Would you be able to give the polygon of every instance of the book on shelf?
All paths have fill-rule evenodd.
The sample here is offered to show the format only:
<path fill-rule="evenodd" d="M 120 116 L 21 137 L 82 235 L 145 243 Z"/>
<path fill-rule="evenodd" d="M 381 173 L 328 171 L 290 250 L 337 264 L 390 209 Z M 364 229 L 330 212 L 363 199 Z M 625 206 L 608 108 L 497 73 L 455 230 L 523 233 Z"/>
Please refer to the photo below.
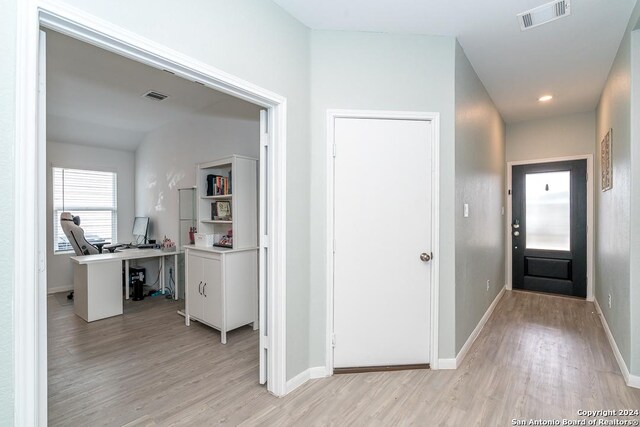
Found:
<path fill-rule="evenodd" d="M 231 178 L 219 175 L 211 174 L 207 176 L 207 196 L 214 196 L 227 195 L 231 194 L 230 179 Z"/>

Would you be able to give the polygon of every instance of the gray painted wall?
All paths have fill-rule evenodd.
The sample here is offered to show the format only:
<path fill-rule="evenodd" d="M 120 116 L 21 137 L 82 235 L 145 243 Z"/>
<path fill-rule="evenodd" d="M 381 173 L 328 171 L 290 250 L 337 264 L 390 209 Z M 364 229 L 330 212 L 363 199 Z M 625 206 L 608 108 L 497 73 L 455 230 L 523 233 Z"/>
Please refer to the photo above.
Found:
<path fill-rule="evenodd" d="M 620 351 L 628 367 L 631 363 L 631 283 L 630 278 L 631 254 L 630 227 L 632 214 L 630 205 L 631 191 L 631 34 L 640 13 L 640 3 L 634 10 L 627 30 L 620 45 L 601 96 L 596 113 L 596 146 L 595 175 L 600 176 L 600 159 L 599 144 L 608 130 L 612 127 L 613 177 L 613 188 L 607 192 L 595 191 L 596 214 L 595 265 L 595 294 Z M 612 308 L 608 308 L 608 295 L 612 296 Z"/>
<path fill-rule="evenodd" d="M 150 216 L 150 237 L 160 241 L 165 235 L 174 241 L 178 242 L 178 188 L 187 188 L 195 185 L 195 164 L 202 162 L 209 161 L 235 154 L 257 158 L 259 154 L 259 108 L 244 101 L 232 100 L 204 109 L 197 115 L 186 121 L 168 124 L 146 135 L 135 154 L 135 216 Z M 158 263 L 155 259 L 137 264 L 146 268 L 148 280 L 154 281 L 158 273 Z M 169 283 L 168 269 L 173 266 L 169 262 L 165 272 L 165 283 Z M 184 286 L 181 285 L 180 295 L 184 296 Z"/>
<path fill-rule="evenodd" d="M 638 178 L 640 174 L 640 121 L 636 120 L 631 121 L 631 175 L 632 179 L 631 194 L 630 253 L 631 264 L 630 279 L 630 304 L 631 316 L 630 323 L 631 345 L 631 359 L 629 369 L 633 375 L 640 376 L 640 264 L 639 260 L 640 250 L 640 182 Z M 632 32 L 631 45 L 631 66 L 632 74 L 631 117 L 640 118 L 640 32 L 637 28 L 639 24 L 636 24 L 636 30 Z"/>
<path fill-rule="evenodd" d="M 15 76 L 16 8 L 17 0 L 0 0 L 0 55 L 2 62 L 0 69 L 0 192 L 3 196 L 3 200 L 0 204 L 0 217 L 5 219 L 0 225 L 0 291 L 0 326 L 0 372 L 0 426 L 13 425 L 14 389 L 13 341 L 14 343 L 13 324 L 13 269 L 14 225 L 12 219 L 14 215 L 14 164 L 15 130 Z"/>
<path fill-rule="evenodd" d="M 506 125 L 506 161 L 517 161 L 590 154 L 595 154 L 595 132 L 596 120 L 595 111 L 579 113 L 510 124 Z"/>
<path fill-rule="evenodd" d="M 504 199 L 505 126 L 503 120 L 467 58 L 461 46 L 456 41 L 455 70 L 455 242 L 455 328 L 456 354 L 460 351 L 488 308 L 505 284 L 504 265 L 505 252 L 502 208 L 505 204 Z M 466 202 L 469 206 L 469 217 L 463 218 L 463 206 Z M 487 279 L 491 284 L 487 290 Z"/>
<path fill-rule="evenodd" d="M 450 37 L 321 31 L 311 31 L 311 130 L 312 136 L 311 163 L 311 296 L 309 310 L 311 314 L 310 366 L 323 366 L 325 357 L 326 287 L 326 115 L 327 109 L 352 109 L 439 112 L 441 116 L 440 179 L 442 191 L 440 197 L 441 226 L 440 235 L 441 248 L 439 254 L 441 270 L 440 301 L 440 357 L 446 358 L 455 357 L 454 326 L 454 295 L 455 279 L 454 222 L 452 214 L 455 196 L 454 185 L 454 57 L 455 39 Z"/>
<path fill-rule="evenodd" d="M 132 226 L 134 215 L 134 152 L 47 141 L 47 191 L 46 202 L 47 234 L 47 286 L 49 292 L 58 292 L 73 289 L 73 267 L 69 257 L 75 255 L 74 252 L 54 254 L 53 245 L 53 196 L 52 167 L 64 167 L 81 169 L 111 171 L 117 173 L 117 205 L 118 209 L 117 222 L 117 242 L 127 242 L 132 240 Z"/>
<path fill-rule="evenodd" d="M 68 0 L 67 3 L 111 23 L 215 67 L 286 97 L 288 102 L 287 155 L 287 377 L 291 378 L 309 367 L 308 333 L 309 329 L 309 167 L 309 30 L 272 2 L 255 0 L 194 0 L 187 4 L 170 0 L 143 0 L 132 2 L 125 0 Z"/>

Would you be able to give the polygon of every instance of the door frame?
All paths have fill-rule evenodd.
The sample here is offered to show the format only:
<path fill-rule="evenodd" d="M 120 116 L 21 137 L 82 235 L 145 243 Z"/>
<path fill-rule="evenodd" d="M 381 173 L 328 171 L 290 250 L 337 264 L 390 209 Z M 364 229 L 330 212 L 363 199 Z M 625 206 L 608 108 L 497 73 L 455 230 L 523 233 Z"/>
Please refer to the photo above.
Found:
<path fill-rule="evenodd" d="M 432 181 L 431 185 L 432 203 L 431 210 L 432 252 L 436 255 L 432 257 L 430 300 L 431 311 L 430 322 L 430 357 L 430 369 L 438 369 L 439 264 L 440 247 L 439 242 L 439 188 L 440 113 L 434 112 L 380 111 L 368 110 L 355 110 L 327 109 L 326 168 L 327 186 L 326 203 L 327 207 L 326 214 L 327 218 L 326 241 L 326 294 L 327 298 L 326 311 L 326 375 L 331 376 L 334 372 L 333 340 L 334 328 L 334 243 L 335 239 L 334 218 L 334 208 L 335 204 L 334 193 L 334 175 L 335 147 L 334 140 L 335 120 L 339 118 L 386 119 L 422 121 L 429 121 L 432 125 L 432 146 L 431 151 Z"/>
<path fill-rule="evenodd" d="M 593 267 L 594 247 L 593 231 L 594 233 L 594 193 L 593 154 L 571 156 L 559 157 L 507 162 L 507 178 L 506 182 L 507 204 L 507 208 L 505 228 L 505 236 L 506 242 L 505 246 L 506 272 L 506 290 L 512 290 L 513 279 L 512 274 L 512 236 L 511 232 L 512 216 L 512 170 L 513 166 L 522 165 L 544 163 L 551 163 L 575 160 L 587 160 L 587 268 L 587 301 L 594 301 L 593 283 L 594 273 Z"/>
<path fill-rule="evenodd" d="M 268 391 L 277 396 L 286 395 L 286 154 L 287 98 L 232 75 L 80 10 L 53 0 L 22 0 L 17 5 L 16 72 L 15 200 L 15 241 L 13 283 L 14 309 L 14 421 L 16 425 L 47 425 L 47 348 L 46 287 L 39 283 L 40 274 L 46 274 L 46 248 L 38 240 L 38 227 L 46 213 L 40 212 L 39 205 L 47 194 L 38 187 L 43 171 L 38 170 L 45 154 L 38 146 L 37 124 L 39 119 L 38 82 L 39 28 L 45 27 L 150 66 L 172 72 L 176 75 L 263 107 L 269 111 L 269 135 L 260 146 L 262 159 L 269 152 L 268 181 L 261 192 L 268 204 L 265 211 L 271 235 L 260 235 L 260 252 L 269 248 L 267 280 L 269 286 L 267 323 L 271 326 L 267 344 L 270 354 L 268 364 L 269 380 Z"/>

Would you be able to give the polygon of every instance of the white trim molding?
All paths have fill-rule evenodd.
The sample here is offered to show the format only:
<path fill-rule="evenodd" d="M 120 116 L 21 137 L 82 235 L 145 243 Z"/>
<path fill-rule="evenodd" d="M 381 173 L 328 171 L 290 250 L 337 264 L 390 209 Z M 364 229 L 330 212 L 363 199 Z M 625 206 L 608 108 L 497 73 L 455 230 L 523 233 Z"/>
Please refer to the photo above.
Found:
<path fill-rule="evenodd" d="M 440 365 L 440 369 L 457 369 L 461 364 L 473 344 L 477 338 L 494 311 L 496 306 L 504 295 L 506 290 L 506 284 L 496 296 L 475 328 L 470 335 L 462 348 L 455 358 L 441 359 L 439 361 Z"/>
<path fill-rule="evenodd" d="M 505 293 L 506 287 L 505 285 L 499 292 L 480 320 L 476 327 L 468 338 L 460 351 L 457 355 L 455 361 L 455 365 L 456 369 L 459 367 L 466 356 L 471 347 L 476 340 L 480 333 L 491 316 L 497 305 Z"/>
<path fill-rule="evenodd" d="M 15 424 L 23 426 L 47 425 L 47 373 L 41 369 L 46 359 L 47 330 L 36 309 L 46 300 L 46 289 L 38 286 L 38 278 L 34 266 L 38 266 L 39 254 L 46 253 L 46 248 L 41 248 L 36 235 L 39 216 L 43 215 L 36 202 L 39 192 L 37 167 L 40 163 L 36 125 L 38 121 L 38 76 L 39 26 L 45 27 L 158 69 L 167 70 L 178 76 L 265 108 L 269 115 L 268 167 L 269 173 L 267 194 L 269 242 L 268 279 L 268 322 L 269 328 L 268 391 L 277 396 L 286 395 L 286 146 L 287 102 L 286 98 L 112 24 L 78 9 L 54 0 L 23 0 L 18 3 L 18 21 L 16 63 L 16 118 L 15 185 L 15 226 L 23 238 L 15 240 L 14 298 Z"/>
<path fill-rule="evenodd" d="M 640 376 L 631 375 L 619 349 L 612 333 L 609 327 L 603 312 L 597 300 L 594 298 L 594 304 L 601 321 L 602 325 L 611 347 L 625 382 L 629 387 L 640 388 Z"/>
<path fill-rule="evenodd" d="M 512 166 L 529 164 L 548 163 L 576 160 L 587 160 L 587 271 L 587 301 L 594 301 L 594 234 L 595 230 L 594 223 L 594 179 L 593 154 L 585 154 L 583 155 L 538 159 L 519 161 L 513 161 L 507 162 L 507 175 L 506 186 L 507 210 L 505 226 L 505 234 L 506 244 L 505 248 L 506 270 L 506 290 L 512 290 L 512 231 L 511 227 L 512 219 L 512 185 Z"/>
<path fill-rule="evenodd" d="M 313 379 L 324 378 L 328 375 L 326 375 L 327 370 L 325 366 L 319 366 L 310 368 L 302 372 L 286 382 L 286 393 L 289 394 L 290 393 L 304 384 L 308 381 Z"/>
<path fill-rule="evenodd" d="M 418 112 L 328 109 L 327 113 L 326 168 L 326 212 L 327 222 L 326 245 L 326 326 L 326 352 L 325 359 L 327 376 L 333 375 L 334 368 L 333 347 L 332 339 L 334 331 L 333 317 L 334 309 L 334 256 L 333 252 L 334 230 L 334 123 L 337 118 L 356 118 L 409 120 L 430 121 L 432 126 L 431 168 L 432 172 L 431 193 L 432 202 L 431 213 L 432 251 L 434 255 L 431 268 L 431 281 L 430 306 L 431 310 L 430 329 L 430 368 L 436 370 L 440 368 L 440 362 L 438 358 L 439 280 L 439 261 L 440 249 L 439 238 L 440 174 L 439 170 L 440 160 L 439 152 L 440 148 L 440 114 L 436 112 Z"/>

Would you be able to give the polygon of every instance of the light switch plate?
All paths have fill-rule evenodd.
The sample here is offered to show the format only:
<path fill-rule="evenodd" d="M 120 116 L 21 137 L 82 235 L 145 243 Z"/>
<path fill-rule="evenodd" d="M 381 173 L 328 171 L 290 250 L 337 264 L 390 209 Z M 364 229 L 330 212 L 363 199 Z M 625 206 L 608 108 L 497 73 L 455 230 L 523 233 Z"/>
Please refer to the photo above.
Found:
<path fill-rule="evenodd" d="M 469 205 L 465 203 L 463 206 L 463 214 L 465 218 L 469 217 Z"/>

